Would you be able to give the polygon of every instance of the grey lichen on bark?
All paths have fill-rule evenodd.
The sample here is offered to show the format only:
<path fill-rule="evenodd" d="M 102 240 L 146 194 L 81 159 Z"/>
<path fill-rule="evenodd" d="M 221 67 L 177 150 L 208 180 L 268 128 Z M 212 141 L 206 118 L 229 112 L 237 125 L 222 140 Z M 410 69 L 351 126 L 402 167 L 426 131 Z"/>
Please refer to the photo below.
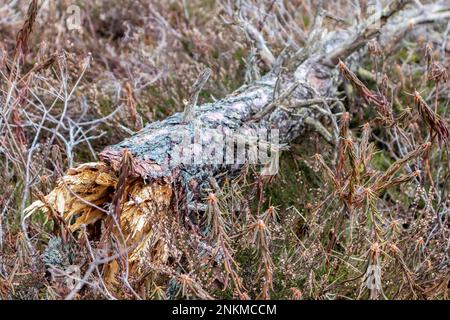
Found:
<path fill-rule="evenodd" d="M 234 174 L 239 167 L 220 164 L 193 165 L 189 167 L 171 164 L 170 158 L 176 147 L 183 141 L 173 132 L 189 132 L 193 136 L 198 128 L 219 130 L 225 134 L 231 130 L 263 128 L 278 130 L 282 143 L 289 143 L 303 133 L 310 123 L 317 123 L 322 115 L 316 108 L 306 108 L 301 115 L 293 117 L 289 107 L 283 108 L 279 107 L 299 104 L 310 99 L 335 97 L 340 78 L 335 67 L 338 58 L 345 58 L 352 54 L 371 38 L 382 34 L 384 39 L 393 38 L 397 32 L 402 31 L 405 21 L 427 22 L 425 18 L 421 20 L 424 10 L 414 7 L 401 11 L 410 1 L 398 1 L 390 2 L 382 12 L 370 17 L 364 23 L 345 30 L 332 31 L 320 30 L 321 36 L 314 36 L 315 42 L 284 60 L 280 67 L 274 69 L 252 84 L 242 86 L 233 93 L 215 102 L 192 107 L 187 112 L 174 114 L 166 119 L 149 124 L 138 133 L 116 145 L 106 148 L 100 155 L 101 160 L 117 169 L 123 149 L 127 148 L 138 161 L 139 165 L 137 171 L 141 177 L 149 181 L 153 179 L 164 179 L 169 182 L 181 171 L 184 185 L 188 185 L 191 179 L 195 179 L 207 182 L 207 178 L 223 173 Z M 448 13 L 446 4 L 435 3 L 430 5 L 426 16 L 434 15 L 440 19 L 444 19 Z M 198 92 L 210 74 L 206 72 L 197 80 L 198 86 L 194 85 L 191 105 L 197 103 Z M 291 91 L 278 104 L 274 94 L 278 78 L 280 93 Z M 278 72 L 285 64 L 290 66 L 290 72 Z M 376 31 L 372 26 L 379 22 L 381 29 Z M 274 104 L 267 113 L 262 112 L 273 103 Z M 390 17 L 395 17 L 393 22 L 389 23 Z M 216 143 L 213 139 L 209 143 Z"/>
<path fill-rule="evenodd" d="M 340 58 L 344 59 L 352 54 L 355 60 L 359 58 L 357 51 L 369 40 L 380 35 L 387 47 L 389 39 L 395 39 L 397 32 L 404 32 L 404 25 L 432 21 L 431 16 L 437 19 L 444 19 L 448 14 L 448 7 L 443 3 L 430 4 L 424 9 L 413 6 L 404 8 L 411 1 L 397 0 L 389 3 L 382 11 L 370 17 L 364 22 L 344 30 L 328 31 L 322 27 L 320 14 L 315 25 L 318 30 L 312 30 L 312 41 L 299 51 L 286 53 L 278 60 L 271 59 L 274 68 L 260 79 L 248 85 L 244 85 L 231 94 L 213 103 L 207 103 L 197 106 L 198 93 L 209 75 L 206 70 L 199 78 L 193 86 L 191 98 L 184 113 L 177 113 L 164 120 L 155 122 L 148 125 L 138 133 L 116 145 L 106 148 L 100 155 L 101 160 L 118 170 L 122 152 L 126 147 L 137 160 L 137 173 L 147 181 L 162 180 L 172 183 L 176 181 L 185 186 L 191 186 L 194 180 L 198 189 L 211 189 L 207 180 L 211 177 L 234 177 L 243 166 L 215 163 L 184 165 L 170 161 L 175 149 L 183 143 L 182 136 L 173 133 L 180 132 L 191 134 L 192 141 L 199 130 L 213 129 L 226 135 L 235 130 L 258 129 L 277 129 L 282 143 L 289 143 L 298 137 L 308 128 L 316 130 L 331 143 L 333 134 L 326 131 L 320 123 L 323 113 L 319 111 L 318 105 L 306 106 L 294 116 L 289 106 L 301 105 L 305 101 L 335 97 L 340 80 L 335 65 Z M 198 201 L 207 194 L 199 192 L 195 197 L 191 195 L 192 188 L 188 188 L 188 200 L 194 198 Z M 208 145 L 218 143 L 214 139 L 203 138 Z M 380 26 L 379 31 L 373 26 Z M 283 94 L 287 96 L 279 99 Z"/>

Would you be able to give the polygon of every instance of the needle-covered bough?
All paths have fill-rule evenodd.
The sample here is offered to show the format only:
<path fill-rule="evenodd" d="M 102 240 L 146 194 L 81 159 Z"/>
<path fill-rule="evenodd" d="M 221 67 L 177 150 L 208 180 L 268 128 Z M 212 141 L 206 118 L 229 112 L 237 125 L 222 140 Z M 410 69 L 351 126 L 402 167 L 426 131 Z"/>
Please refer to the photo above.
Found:
<path fill-rule="evenodd" d="M 323 14 L 319 11 L 305 46 L 297 52 L 287 49 L 277 58 L 271 60 L 272 70 L 260 79 L 239 89 L 218 101 L 201 105 L 196 104 L 199 90 L 210 75 L 208 70 L 204 72 L 194 86 L 184 113 L 176 113 L 164 120 L 151 123 L 134 135 L 118 144 L 108 147 L 100 153 L 100 162 L 83 164 L 70 170 L 61 178 L 53 191 L 26 209 L 27 218 L 40 209 L 57 218 L 63 241 L 84 241 L 88 238 L 103 256 L 105 283 L 120 282 L 120 273 L 132 274 L 136 280 L 142 279 L 156 269 L 163 270 L 165 265 L 179 262 L 182 258 L 182 247 L 186 246 L 201 251 L 214 246 L 214 239 L 205 235 L 207 228 L 197 224 L 198 211 L 205 210 L 208 193 L 212 192 L 226 179 L 233 179 L 246 164 L 240 163 L 197 161 L 201 155 L 186 146 L 186 141 L 194 141 L 200 134 L 202 143 L 218 154 L 224 143 L 209 132 L 228 134 L 246 129 L 278 130 L 279 141 L 275 149 L 302 135 L 307 127 L 313 126 L 332 144 L 336 139 L 320 122 L 324 112 L 320 102 L 334 100 L 340 79 L 336 65 L 350 56 L 357 60 L 360 56 L 358 52 L 369 40 L 377 37 L 379 42 L 386 47 L 393 47 L 391 41 L 420 24 L 450 19 L 450 5 L 445 1 L 419 7 L 414 1 L 395 0 L 366 20 L 345 30 L 327 30 L 322 24 Z M 190 164 L 173 160 L 180 151 L 195 158 Z M 188 243 L 179 243 L 179 233 L 187 233 Z"/>

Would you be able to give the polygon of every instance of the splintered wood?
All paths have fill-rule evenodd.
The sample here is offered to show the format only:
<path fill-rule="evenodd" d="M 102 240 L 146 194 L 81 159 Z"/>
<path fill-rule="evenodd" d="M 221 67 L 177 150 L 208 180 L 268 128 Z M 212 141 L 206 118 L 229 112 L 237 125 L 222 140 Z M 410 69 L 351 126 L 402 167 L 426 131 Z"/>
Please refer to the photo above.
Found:
<path fill-rule="evenodd" d="M 118 252 L 122 252 L 124 257 L 128 257 L 128 261 L 131 271 L 139 273 L 145 271 L 148 265 L 157 266 L 165 263 L 170 256 L 177 255 L 178 251 L 171 244 L 171 238 L 173 234 L 170 230 L 170 219 L 168 215 L 172 192 L 170 185 L 156 183 L 146 184 L 140 179 L 134 179 L 125 186 L 125 193 L 119 223 L 115 222 L 112 216 L 111 202 L 117 188 L 119 177 L 108 166 L 101 162 L 87 163 L 68 171 L 66 175 L 60 179 L 56 188 L 41 200 L 34 202 L 26 211 L 27 218 L 39 210 L 50 215 L 55 213 L 63 219 L 71 232 L 81 237 L 80 229 L 99 223 L 104 230 L 107 220 L 113 219 L 113 226 L 111 235 L 115 240 L 115 251 L 111 249 L 103 253 L 103 259 L 113 255 Z M 105 280 L 116 284 L 120 263 L 112 260 L 105 269 Z M 102 247 L 105 243 L 100 239 L 93 246 Z M 106 245 L 112 249 L 110 239 L 106 239 Z"/>

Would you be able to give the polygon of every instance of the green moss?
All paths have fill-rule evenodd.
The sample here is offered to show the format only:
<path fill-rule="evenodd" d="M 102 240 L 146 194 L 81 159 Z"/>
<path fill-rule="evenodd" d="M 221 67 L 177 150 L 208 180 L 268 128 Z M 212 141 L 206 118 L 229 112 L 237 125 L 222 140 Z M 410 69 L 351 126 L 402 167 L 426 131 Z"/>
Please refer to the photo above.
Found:
<path fill-rule="evenodd" d="M 245 59 L 247 52 L 247 51 L 242 48 L 238 48 L 233 54 L 233 58 L 237 61 L 238 61 L 239 64 L 243 64 L 243 62 Z"/>
<path fill-rule="evenodd" d="M 150 86 L 147 90 L 147 94 L 151 96 L 152 105 L 148 107 L 149 111 L 155 112 L 156 119 L 162 119 L 171 114 L 177 111 L 177 104 L 174 98 L 170 97 L 166 97 L 166 96 L 158 87 L 154 86 Z M 144 113 L 142 109 L 141 113 Z"/>
<path fill-rule="evenodd" d="M 378 151 L 380 152 L 376 152 L 373 154 L 371 164 L 373 168 L 379 171 L 386 171 L 389 167 L 391 163 L 392 165 L 392 161 L 384 152 Z"/>
<path fill-rule="evenodd" d="M 31 216 L 31 219 L 32 223 L 37 225 L 46 232 L 51 233 L 54 227 L 54 221 L 48 218 L 48 214 L 42 211 L 43 210 L 39 210 Z"/>
<path fill-rule="evenodd" d="M 213 93 L 207 90 L 204 90 L 199 93 L 199 104 L 211 101 Z"/>
<path fill-rule="evenodd" d="M 319 187 L 319 182 L 317 176 L 307 164 L 302 160 L 296 160 L 294 156 L 290 153 L 284 153 L 280 160 L 280 172 L 273 182 L 268 185 L 266 189 L 266 197 L 269 201 L 265 204 L 266 208 L 270 205 L 280 206 L 285 209 L 292 205 L 302 207 L 306 203 L 312 201 L 313 195 L 307 190 Z"/>
<path fill-rule="evenodd" d="M 217 49 L 213 51 L 212 54 L 212 58 L 216 60 L 218 60 L 220 56 L 220 51 Z"/>
<path fill-rule="evenodd" d="M 409 54 L 409 49 L 405 47 L 402 48 L 398 51 L 397 56 L 400 60 L 406 60 Z"/>
<path fill-rule="evenodd" d="M 309 27 L 311 22 L 310 17 L 308 15 L 304 15 L 303 18 L 303 22 L 305 26 L 305 27 Z"/>
<path fill-rule="evenodd" d="M 192 43 L 193 42 L 187 41 L 183 39 L 184 40 L 181 40 L 183 47 L 183 49 L 191 55 L 193 54 L 195 47 L 196 46 Z"/>

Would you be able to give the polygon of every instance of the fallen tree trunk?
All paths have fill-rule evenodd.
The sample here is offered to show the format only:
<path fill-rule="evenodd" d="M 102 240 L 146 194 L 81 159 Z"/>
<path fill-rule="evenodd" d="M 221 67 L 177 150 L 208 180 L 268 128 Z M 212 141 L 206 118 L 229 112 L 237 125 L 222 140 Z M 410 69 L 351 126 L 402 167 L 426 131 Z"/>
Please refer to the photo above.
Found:
<path fill-rule="evenodd" d="M 414 24 L 430 22 L 450 17 L 448 5 L 434 4 L 421 8 L 403 9 L 410 1 L 392 1 L 381 13 L 368 18 L 366 22 L 342 31 L 327 32 L 321 27 L 322 13 L 318 14 L 306 46 L 298 52 L 282 54 L 274 63 L 272 70 L 260 79 L 215 102 L 196 107 L 195 98 L 190 101 L 191 107 L 186 110 L 189 114 L 177 113 L 162 121 L 152 123 L 131 137 L 116 145 L 106 148 L 100 155 L 101 162 L 84 164 L 68 171 L 51 193 L 32 204 L 26 211 L 27 218 L 39 208 L 48 212 L 59 222 L 62 237 L 65 242 L 77 231 L 78 238 L 94 240 L 99 259 L 107 265 L 105 276 L 107 283 L 116 283 L 118 271 L 134 274 L 136 279 L 141 279 L 155 269 L 162 270 L 167 263 L 180 260 L 186 246 L 199 252 L 215 240 L 206 240 L 192 213 L 205 210 L 204 199 L 226 179 L 233 179 L 246 163 L 228 163 L 224 161 L 195 161 L 203 156 L 194 149 L 199 145 L 208 146 L 213 152 L 206 157 L 220 156 L 223 160 L 227 153 L 221 139 L 217 139 L 213 132 L 235 138 L 256 130 L 277 131 L 280 141 L 270 146 L 274 156 L 281 145 L 291 142 L 311 126 L 319 131 L 329 143 L 334 143 L 337 139 L 321 125 L 320 118 L 333 116 L 328 106 L 335 98 L 339 79 L 336 64 L 354 53 L 371 39 L 381 34 L 385 45 Z M 190 161 L 179 161 L 178 157 L 187 155 Z M 193 88 L 192 97 L 198 95 L 199 88 Z M 189 239 L 188 243 L 180 243 L 179 238 Z M 121 253 L 117 256 L 111 257 L 111 253 Z M 201 134 L 201 143 L 196 137 Z"/>

